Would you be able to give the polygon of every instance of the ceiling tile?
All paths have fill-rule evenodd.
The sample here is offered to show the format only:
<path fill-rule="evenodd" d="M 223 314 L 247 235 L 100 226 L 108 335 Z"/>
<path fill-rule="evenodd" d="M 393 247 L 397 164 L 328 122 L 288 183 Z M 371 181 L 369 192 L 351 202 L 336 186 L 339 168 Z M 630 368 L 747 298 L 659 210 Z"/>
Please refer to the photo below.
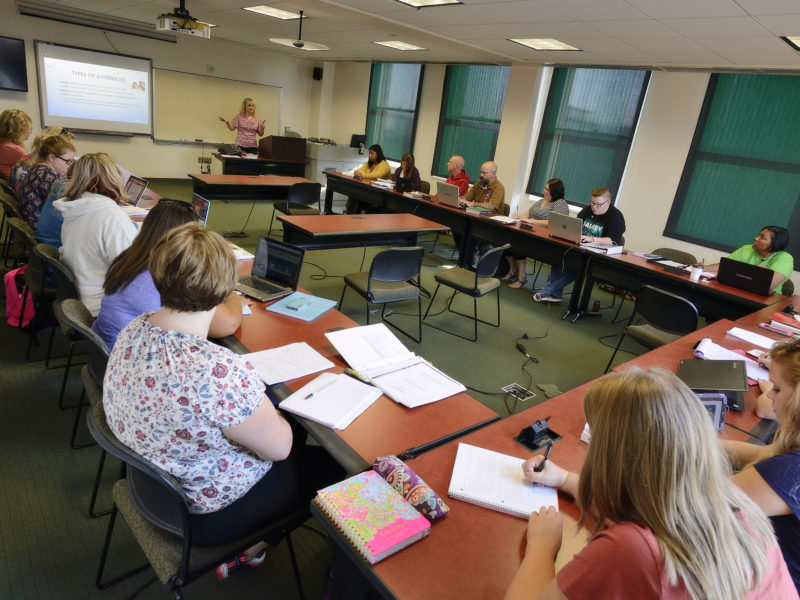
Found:
<path fill-rule="evenodd" d="M 656 19 L 740 16 L 746 13 L 732 0 L 625 0 L 631 5 L 650 17 Z"/>

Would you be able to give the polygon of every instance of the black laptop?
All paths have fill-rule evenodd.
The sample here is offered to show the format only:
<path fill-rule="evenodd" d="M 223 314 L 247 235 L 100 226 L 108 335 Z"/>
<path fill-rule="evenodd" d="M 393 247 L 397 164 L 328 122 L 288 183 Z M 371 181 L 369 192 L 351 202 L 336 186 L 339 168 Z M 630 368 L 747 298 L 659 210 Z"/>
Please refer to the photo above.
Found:
<path fill-rule="evenodd" d="M 241 293 L 261 301 L 267 301 L 283 297 L 296 291 L 304 257 L 304 249 L 283 242 L 260 236 L 258 242 L 250 276 L 241 277 L 235 288 Z"/>
<path fill-rule="evenodd" d="M 411 180 L 412 179 L 398 176 L 395 180 L 395 190 L 401 193 L 407 192 L 411 192 Z"/>
<path fill-rule="evenodd" d="M 766 296 L 771 294 L 772 283 L 774 271 L 770 269 L 723 257 L 720 260 L 717 278 L 718 282 L 758 294 Z"/>
<path fill-rule="evenodd" d="M 724 394 L 727 399 L 728 408 L 740 412 L 744 411 L 744 394 L 749 388 L 747 380 L 746 366 L 744 360 L 711 360 L 689 359 L 680 361 L 676 375 L 696 393 L 717 393 Z"/>

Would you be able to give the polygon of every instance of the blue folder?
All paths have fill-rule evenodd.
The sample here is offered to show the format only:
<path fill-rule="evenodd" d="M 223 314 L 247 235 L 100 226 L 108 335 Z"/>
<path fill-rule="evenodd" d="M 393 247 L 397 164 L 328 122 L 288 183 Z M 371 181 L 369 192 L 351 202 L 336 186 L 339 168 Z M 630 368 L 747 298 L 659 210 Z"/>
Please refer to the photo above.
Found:
<path fill-rule="evenodd" d="M 305 321 L 312 321 L 336 305 L 336 301 L 325 298 L 315 296 L 301 292 L 295 292 L 290 295 L 266 307 L 266 310 Z"/>

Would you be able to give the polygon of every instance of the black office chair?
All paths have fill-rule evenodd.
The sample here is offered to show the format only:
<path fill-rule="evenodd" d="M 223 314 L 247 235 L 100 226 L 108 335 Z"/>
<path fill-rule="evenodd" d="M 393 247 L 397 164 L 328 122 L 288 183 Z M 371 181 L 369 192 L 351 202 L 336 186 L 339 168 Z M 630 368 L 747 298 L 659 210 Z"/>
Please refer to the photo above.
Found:
<path fill-rule="evenodd" d="M 692 302 L 680 296 L 662 290 L 649 285 L 643 285 L 638 292 L 635 309 L 629 320 L 625 331 L 621 336 L 609 361 L 604 372 L 608 372 L 625 336 L 629 335 L 649 349 L 657 348 L 696 330 L 698 321 L 698 311 Z M 643 324 L 632 325 L 637 316 L 644 320 Z"/>
<path fill-rule="evenodd" d="M 94 405 L 87 415 L 87 422 L 91 435 L 105 451 L 123 461 L 127 467 L 127 477 L 121 479 L 114 485 L 112 493 L 114 500 L 95 582 L 98 588 L 105 589 L 151 566 L 156 574 L 134 596 L 157 579 L 178 598 L 182 598 L 182 588 L 233 556 L 261 540 L 275 540 L 286 539 L 299 597 L 305 599 L 290 533 L 310 517 L 310 512 L 305 502 L 289 510 L 267 526 L 251 533 L 247 537 L 222 546 L 202 547 L 192 545 L 190 515 L 183 489 L 178 480 L 137 454 L 118 440 L 108 426 L 102 402 Z M 118 512 L 122 514 L 134 537 L 148 559 L 148 563 L 104 582 L 103 575 Z"/>
<path fill-rule="evenodd" d="M 8 261 L 11 254 L 12 236 L 11 229 L 8 224 L 7 219 L 14 218 L 22 219 L 19 205 L 16 196 L 11 193 L 0 191 L 0 203 L 3 209 L 2 221 L 0 221 L 0 239 L 2 239 L 4 264 L 7 267 L 11 266 Z"/>
<path fill-rule="evenodd" d="M 425 180 L 421 180 L 420 188 L 420 192 L 424 194 L 430 194 L 430 191 L 431 187 L 430 182 Z"/>
<path fill-rule="evenodd" d="M 374 257 L 369 272 L 352 273 L 344 276 L 344 284 L 338 308 L 341 309 L 345 293 L 349 286 L 366 300 L 366 321 L 369 325 L 370 313 L 370 304 L 382 304 L 381 319 L 388 325 L 406 335 L 416 342 L 421 342 L 422 332 L 422 317 L 419 279 L 424 250 L 421 246 L 392 248 L 381 251 Z M 385 314 L 386 305 L 395 302 L 407 301 L 417 299 L 418 334 L 417 339 L 390 321 Z"/>
<path fill-rule="evenodd" d="M 427 323 L 427 325 L 439 330 L 473 342 L 477 340 L 478 334 L 478 322 L 496 327 L 500 326 L 500 300 L 499 296 L 500 280 L 494 277 L 503 254 L 510 247 L 510 243 L 503 246 L 496 247 L 489 250 L 480 257 L 475 271 L 458 267 L 438 271 L 434 276 L 437 286 L 426 310 L 423 321 L 427 319 L 429 312 L 441 285 L 452 288 L 454 292 L 445 305 L 447 311 L 472 319 L 474 323 L 474 333 L 472 339 L 455 332 Z M 488 294 L 493 291 L 497 294 L 497 322 L 493 323 L 478 318 L 477 309 L 477 299 Z M 469 315 L 452 309 L 452 303 L 455 297 L 460 292 L 473 298 L 473 314 Z"/>
<path fill-rule="evenodd" d="M 321 205 L 320 201 L 321 187 L 320 183 L 296 183 L 289 188 L 288 196 L 285 203 L 276 202 L 273 207 L 268 236 L 271 234 L 276 211 L 289 215 L 317 215 L 321 213 Z M 316 209 L 311 205 L 316 204 Z"/>

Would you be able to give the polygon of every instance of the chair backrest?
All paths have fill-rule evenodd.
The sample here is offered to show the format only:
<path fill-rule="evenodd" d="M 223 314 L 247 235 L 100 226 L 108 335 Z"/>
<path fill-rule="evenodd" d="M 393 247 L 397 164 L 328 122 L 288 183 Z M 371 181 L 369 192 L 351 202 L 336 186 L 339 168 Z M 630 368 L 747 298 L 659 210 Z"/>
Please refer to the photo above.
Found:
<path fill-rule="evenodd" d="M 57 290 L 56 294 L 57 300 L 61 301 L 72 298 L 78 298 L 79 294 L 77 288 L 76 278 L 70 268 L 61 261 L 57 250 L 47 244 L 40 243 L 35 245 L 33 249 L 34 255 L 40 258 L 52 271 L 55 274 L 57 282 Z"/>
<path fill-rule="evenodd" d="M 20 238 L 28 254 L 32 254 L 34 247 L 37 243 L 34 236 L 34 232 L 30 226 L 23 220 L 17 217 L 8 218 L 8 223 L 16 237 Z"/>
<path fill-rule="evenodd" d="M 693 254 L 676 249 L 664 247 L 666 248 L 659 248 L 652 251 L 652 254 L 659 255 L 666 259 L 687 265 L 692 265 L 698 263 L 697 259 Z"/>
<path fill-rule="evenodd" d="M 401 282 L 413 279 L 419 276 L 425 249 L 419 246 L 413 247 L 389 248 L 380 252 L 374 257 L 370 270 L 369 279 L 384 282 Z"/>
<path fill-rule="evenodd" d="M 493 277 L 503 256 L 503 253 L 510 248 L 510 244 L 506 244 L 502 246 L 493 248 L 484 253 L 480 258 L 476 270 L 476 278 L 481 277 Z"/>
<path fill-rule="evenodd" d="M 794 284 L 791 279 L 786 279 L 781 287 L 781 294 L 786 296 L 790 296 L 794 294 L 794 290 L 795 288 Z"/>
<path fill-rule="evenodd" d="M 294 184 L 289 188 L 287 201 L 289 205 L 293 204 L 298 205 L 309 206 L 315 203 L 319 204 L 321 192 L 321 183 L 302 182 Z"/>
<path fill-rule="evenodd" d="M 430 194 L 430 191 L 431 187 L 430 182 L 425 180 L 421 180 L 420 188 L 420 192 L 424 194 Z"/>
<path fill-rule="evenodd" d="M 643 285 L 637 295 L 636 308 L 633 315 L 637 314 L 651 325 L 666 332 L 679 335 L 684 335 L 696 330 L 698 321 L 698 311 L 693 303 L 682 297 L 649 285 Z"/>
<path fill-rule="evenodd" d="M 502 207 L 502 212 L 504 216 L 508 217 L 510 214 L 510 205 L 506 203 L 504 203 Z"/>
<path fill-rule="evenodd" d="M 0 204 L 2 204 L 5 216 L 9 218 L 15 217 L 20 219 L 22 217 L 18 201 L 16 197 L 4 191 L 0 191 Z"/>
<path fill-rule="evenodd" d="M 77 332 L 81 335 L 88 345 L 88 362 L 90 374 L 97 382 L 102 383 L 110 351 L 106 344 L 98 334 L 91 329 L 93 318 L 88 310 L 80 300 L 73 298 L 54 303 L 55 310 L 59 312 L 61 317 Z"/>
<path fill-rule="evenodd" d="M 182 486 L 178 480 L 168 473 L 157 467 L 120 442 L 108 425 L 102 401 L 98 402 L 87 414 L 87 424 L 91 435 L 104 450 L 124 462 L 127 467 L 127 476 L 129 487 L 136 507 L 145 518 L 158 527 L 179 537 L 184 539 L 184 548 L 188 547 L 190 533 L 188 508 Z"/>

